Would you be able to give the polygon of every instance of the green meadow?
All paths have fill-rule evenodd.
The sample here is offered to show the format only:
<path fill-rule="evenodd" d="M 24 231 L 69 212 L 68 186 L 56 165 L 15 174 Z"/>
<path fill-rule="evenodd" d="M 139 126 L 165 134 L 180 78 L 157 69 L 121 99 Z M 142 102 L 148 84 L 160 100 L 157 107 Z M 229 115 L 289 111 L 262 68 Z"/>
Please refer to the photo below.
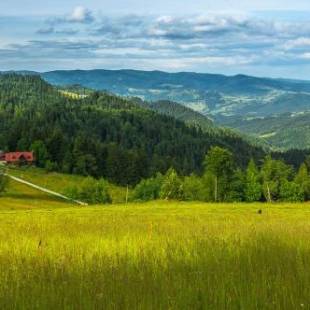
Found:
<path fill-rule="evenodd" d="M 310 204 L 215 204 L 170 202 L 158 201 L 142 204 L 115 204 L 104 206 L 80 207 L 60 201 L 19 184 L 11 183 L 8 190 L 0 200 L 0 309 L 293 309 L 310 309 Z M 61 182 L 57 184 L 46 177 L 51 186 L 61 186 Z M 32 181 L 36 174 L 32 171 Z M 41 181 L 45 178 L 42 172 Z"/>

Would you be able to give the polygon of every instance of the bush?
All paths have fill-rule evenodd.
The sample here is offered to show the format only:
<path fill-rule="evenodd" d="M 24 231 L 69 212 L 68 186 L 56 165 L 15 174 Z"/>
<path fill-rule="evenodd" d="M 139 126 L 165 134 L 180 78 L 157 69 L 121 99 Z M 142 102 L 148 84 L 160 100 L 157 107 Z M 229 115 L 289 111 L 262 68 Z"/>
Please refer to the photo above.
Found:
<path fill-rule="evenodd" d="M 74 186 L 66 190 L 66 192 L 69 197 L 76 200 L 80 200 L 87 203 L 92 204 L 102 204 L 111 203 L 111 198 L 108 191 L 108 182 L 103 179 L 97 180 L 88 176 L 82 183 L 80 187 Z"/>
<path fill-rule="evenodd" d="M 163 176 L 159 173 L 155 178 L 151 178 L 149 179 L 143 180 L 136 186 L 132 195 L 131 200 L 138 201 L 146 201 L 155 200 L 159 198 L 160 196 L 160 192 L 163 180 Z"/>
<path fill-rule="evenodd" d="M 183 187 L 184 199 L 188 201 L 206 201 L 208 198 L 208 192 L 206 191 L 206 187 L 203 181 L 203 179 L 195 175 L 192 175 L 188 177 L 185 177 L 183 183 Z"/>
<path fill-rule="evenodd" d="M 280 190 L 280 199 L 281 201 L 294 202 L 300 202 L 304 201 L 304 192 L 300 186 L 296 183 L 292 181 L 289 181 L 285 180 L 281 183 Z"/>

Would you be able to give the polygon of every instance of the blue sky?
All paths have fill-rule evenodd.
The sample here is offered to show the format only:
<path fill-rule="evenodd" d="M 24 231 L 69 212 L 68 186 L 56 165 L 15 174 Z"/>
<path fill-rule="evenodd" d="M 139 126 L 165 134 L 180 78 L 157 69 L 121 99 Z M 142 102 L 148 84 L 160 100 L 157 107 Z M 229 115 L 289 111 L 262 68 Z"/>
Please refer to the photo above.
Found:
<path fill-rule="evenodd" d="M 219 0 L 215 1 L 201 0 L 190 1 L 181 0 L 151 1 L 133 0 L 105 1 L 91 0 L 78 2 L 71 0 L 36 1 L 30 0 L 11 0 L 0 3 L 0 70 L 31 70 L 44 71 L 58 69 L 87 69 L 100 68 L 115 69 L 128 68 L 150 70 L 211 72 L 215 73 L 234 74 L 242 73 L 253 75 L 289 78 L 310 79 L 310 0 L 267 0 Z"/>

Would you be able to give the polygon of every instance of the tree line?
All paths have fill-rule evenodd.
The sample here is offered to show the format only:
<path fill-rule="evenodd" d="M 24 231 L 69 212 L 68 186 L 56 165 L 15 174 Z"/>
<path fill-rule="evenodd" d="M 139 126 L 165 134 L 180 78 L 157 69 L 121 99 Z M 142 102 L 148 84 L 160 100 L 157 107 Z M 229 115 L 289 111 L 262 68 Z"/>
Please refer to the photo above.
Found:
<path fill-rule="evenodd" d="M 159 174 L 155 177 L 143 180 L 134 189 L 131 199 L 134 201 L 146 201 L 155 199 L 214 202 L 255 202 L 261 201 L 274 202 L 278 201 L 297 202 L 306 201 L 310 200 L 310 157 L 301 165 L 297 171 L 291 166 L 287 164 L 282 160 L 274 159 L 269 155 L 265 157 L 261 164 L 257 165 L 253 159 L 250 160 L 246 168 L 242 169 L 237 166 L 234 156 L 229 150 L 219 147 L 212 147 L 207 154 L 204 160 L 204 171 L 202 176 L 193 175 L 182 177 L 171 167 L 165 175 Z"/>

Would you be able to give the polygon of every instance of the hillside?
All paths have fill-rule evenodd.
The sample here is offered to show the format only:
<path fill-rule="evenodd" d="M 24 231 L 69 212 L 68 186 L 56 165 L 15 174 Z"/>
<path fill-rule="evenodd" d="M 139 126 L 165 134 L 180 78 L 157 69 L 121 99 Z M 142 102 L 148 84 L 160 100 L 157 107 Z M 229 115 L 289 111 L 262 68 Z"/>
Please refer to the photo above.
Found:
<path fill-rule="evenodd" d="M 273 122 L 265 121 L 264 126 L 267 133 L 274 133 L 274 125 L 281 131 L 285 131 L 285 136 L 281 135 L 275 139 L 270 139 L 266 141 L 275 147 L 294 148 L 309 148 L 310 144 L 300 141 L 299 136 L 307 133 L 302 127 L 297 130 L 286 130 L 281 114 L 287 113 L 302 113 L 310 109 L 310 81 L 304 81 L 281 79 L 260 78 L 242 75 L 230 76 L 211 74 L 202 74 L 186 72 L 170 73 L 155 71 L 117 70 L 94 70 L 86 71 L 76 70 L 74 71 L 55 71 L 43 73 L 42 77 L 47 81 L 56 85 L 65 85 L 78 84 L 98 90 L 106 90 L 123 96 L 138 97 L 145 101 L 160 102 L 170 101 L 177 102 L 204 115 L 216 119 L 218 125 L 229 125 L 232 129 L 237 129 L 246 134 L 253 132 L 257 134 L 255 122 L 248 122 L 245 129 L 243 120 L 250 118 L 264 118 L 272 116 Z M 152 106 L 156 109 L 163 110 L 162 106 Z"/>
<path fill-rule="evenodd" d="M 138 98 L 133 98 L 134 101 L 145 109 L 149 109 L 158 113 L 169 116 L 184 122 L 190 126 L 199 127 L 205 131 L 209 131 L 211 130 L 215 133 L 220 128 L 217 128 L 212 120 L 206 116 L 189 108 L 178 103 L 166 100 L 151 102 L 145 102 Z"/>
<path fill-rule="evenodd" d="M 266 141 L 276 147 L 283 149 L 289 149 L 293 148 L 304 149 L 310 149 L 310 112 L 306 111 L 307 112 L 291 113 L 286 113 L 267 117 L 253 118 L 239 117 L 241 118 L 228 118 L 222 119 L 222 123 L 231 128 L 237 129 L 242 132 L 246 132 L 253 135 L 253 136 Z"/>
<path fill-rule="evenodd" d="M 180 174 L 188 174 L 201 171 L 203 159 L 209 148 L 214 145 L 226 147 L 237 155 L 237 162 L 243 166 L 251 157 L 261 158 L 265 152 L 258 147 L 253 147 L 236 135 L 227 133 L 219 135 L 202 131 L 198 128 L 193 128 L 174 118 L 159 114 L 137 105 L 135 102 L 102 92 L 95 92 L 84 98 L 73 99 L 42 80 L 37 76 L 1 75 L 0 80 L 0 149 L 7 150 L 19 150 L 34 149 L 38 155 L 38 162 L 39 166 L 52 170 L 83 175 L 104 176 L 114 183 L 124 185 L 137 183 L 140 179 L 154 174 L 158 172 L 164 172 L 171 166 L 175 167 Z"/>

